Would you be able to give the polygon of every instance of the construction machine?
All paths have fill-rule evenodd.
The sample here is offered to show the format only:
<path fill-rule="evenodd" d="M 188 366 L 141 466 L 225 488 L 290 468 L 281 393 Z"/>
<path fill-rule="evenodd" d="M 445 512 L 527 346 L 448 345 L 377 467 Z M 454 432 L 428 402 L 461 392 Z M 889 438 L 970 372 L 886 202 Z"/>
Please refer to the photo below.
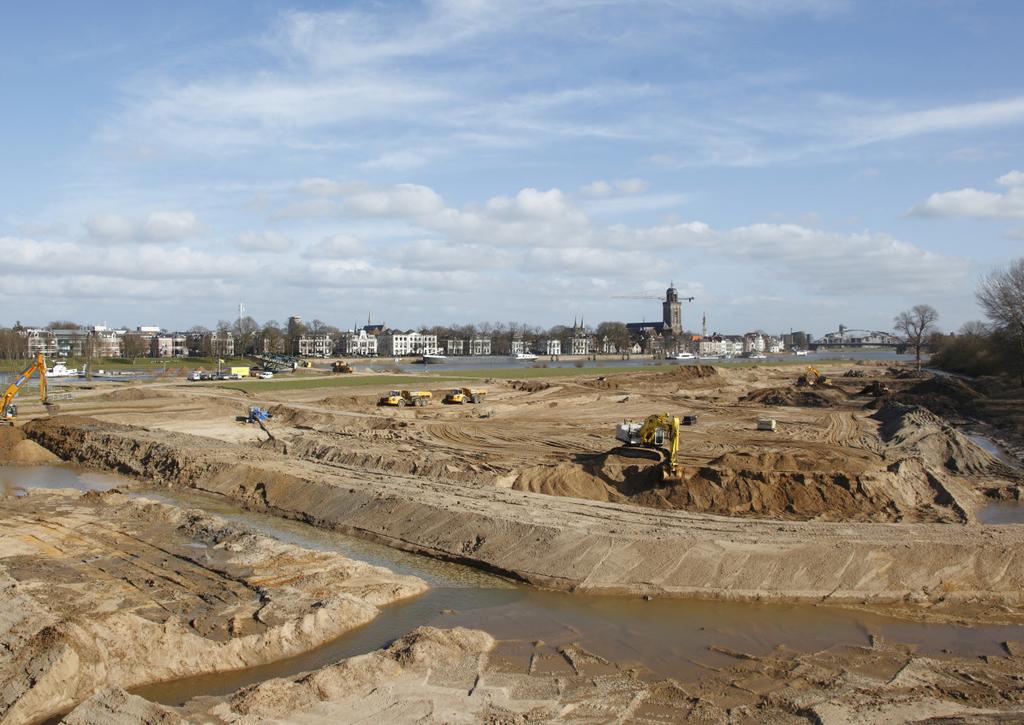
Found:
<path fill-rule="evenodd" d="M 429 391 L 392 390 L 378 400 L 378 405 L 399 407 L 409 405 L 419 407 L 426 406 L 432 397 L 432 393 Z"/>
<path fill-rule="evenodd" d="M 464 404 L 467 402 L 466 395 L 464 394 L 462 389 L 456 388 L 448 391 L 443 400 L 443 404 Z"/>
<path fill-rule="evenodd" d="M 418 407 L 426 406 L 432 398 L 432 393 L 429 391 L 416 391 L 402 390 L 401 395 L 406 405 L 410 405 Z"/>
<path fill-rule="evenodd" d="M 815 366 L 807 366 L 807 374 L 803 374 L 797 379 L 796 384 L 799 387 L 814 386 L 831 386 L 832 384 L 830 379 L 819 371 Z"/>
<path fill-rule="evenodd" d="M 45 406 L 48 402 L 45 358 L 42 353 L 38 353 L 34 361 L 16 378 L 14 382 L 8 385 L 0 399 L 0 421 L 12 425 L 17 415 L 17 408 L 13 401 L 20 391 L 27 383 L 33 374 L 38 374 L 39 380 L 40 400 Z"/>
<path fill-rule="evenodd" d="M 449 390 L 442 401 L 446 404 L 460 404 L 471 403 L 475 404 L 483 402 L 485 396 L 487 391 L 478 389 L 468 388 L 457 388 Z"/>
<path fill-rule="evenodd" d="M 662 464 L 663 479 L 677 479 L 680 473 L 677 457 L 680 438 L 680 418 L 666 414 L 648 416 L 643 423 L 625 421 L 616 428 L 616 438 L 625 444 L 619 452 L 629 455 L 653 459 Z"/>
<path fill-rule="evenodd" d="M 353 371 L 352 367 L 347 363 L 343 361 L 335 361 L 332 365 L 332 371 L 336 373 L 346 373 L 344 374 L 352 373 Z"/>

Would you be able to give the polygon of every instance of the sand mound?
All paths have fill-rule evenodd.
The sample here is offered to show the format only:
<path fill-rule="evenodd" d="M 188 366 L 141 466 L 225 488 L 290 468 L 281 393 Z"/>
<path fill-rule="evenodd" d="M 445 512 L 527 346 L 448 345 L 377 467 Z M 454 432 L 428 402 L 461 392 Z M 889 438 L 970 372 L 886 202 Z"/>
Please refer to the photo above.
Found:
<path fill-rule="evenodd" d="M 96 396 L 97 400 L 120 402 L 127 402 L 151 400 L 170 397 L 166 393 L 157 390 L 140 388 L 126 388 L 113 391 Z"/>
<path fill-rule="evenodd" d="M 656 463 L 612 452 L 579 463 L 527 469 L 521 473 L 513 485 L 516 490 L 601 501 L 632 504 L 659 509 L 676 509 L 733 516 L 879 522 L 909 520 L 953 521 L 962 520 L 941 483 L 924 474 L 920 466 L 893 471 L 859 472 L 821 469 L 823 465 L 799 454 L 725 455 L 706 466 L 684 468 L 679 481 L 662 481 L 660 468 Z M 850 468 L 863 468 L 858 463 Z"/>
<path fill-rule="evenodd" d="M 917 383 L 908 388 L 897 396 L 898 401 L 911 405 L 923 406 L 938 415 L 955 417 L 974 414 L 983 396 L 962 379 L 946 376 L 936 376 Z"/>
<path fill-rule="evenodd" d="M 38 464 L 57 463 L 61 462 L 58 457 L 35 442 L 27 439 L 21 429 L 12 427 L 2 426 L 0 430 L 0 463 L 17 464 Z"/>
<path fill-rule="evenodd" d="M 879 431 L 881 438 L 888 443 L 892 452 L 904 458 L 918 458 L 927 466 L 945 468 L 953 472 L 976 474 L 987 473 L 1000 466 L 995 458 L 972 442 L 948 423 L 922 406 L 912 406 L 889 401 L 871 417 L 881 423 Z"/>
<path fill-rule="evenodd" d="M 769 406 L 818 407 L 830 407 L 846 398 L 843 392 L 834 388 L 825 388 L 817 390 L 798 389 L 783 387 L 781 388 L 766 388 L 753 391 L 742 398 L 743 402 L 751 402 Z"/>
<path fill-rule="evenodd" d="M 545 381 L 535 380 L 522 381 L 518 380 L 513 380 L 508 382 L 508 384 L 512 389 L 529 393 L 537 392 L 551 388 L 551 384 Z"/>

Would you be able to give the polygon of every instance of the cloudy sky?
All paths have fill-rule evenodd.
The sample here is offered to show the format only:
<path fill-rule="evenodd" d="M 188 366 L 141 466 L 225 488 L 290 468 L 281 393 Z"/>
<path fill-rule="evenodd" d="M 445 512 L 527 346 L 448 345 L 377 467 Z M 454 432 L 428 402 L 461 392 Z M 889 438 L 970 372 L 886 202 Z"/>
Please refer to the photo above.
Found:
<path fill-rule="evenodd" d="M 1024 5 L 1016 1 L 924 0 L 861 3 L 854 0 L 555 0 L 315 3 L 217 2 L 9 4 L 0 52 L 0 324 L 70 318 L 81 322 L 182 327 L 234 317 L 239 301 L 260 321 L 296 314 L 345 327 L 370 315 L 394 326 L 503 320 L 540 325 L 658 318 L 658 302 L 613 297 L 661 293 L 670 280 L 695 302 L 684 307 L 684 325 L 696 329 L 705 310 L 712 329 L 724 332 L 889 328 L 894 313 L 919 302 L 935 305 L 947 330 L 980 316 L 972 292 L 980 275 L 1024 251 Z"/>

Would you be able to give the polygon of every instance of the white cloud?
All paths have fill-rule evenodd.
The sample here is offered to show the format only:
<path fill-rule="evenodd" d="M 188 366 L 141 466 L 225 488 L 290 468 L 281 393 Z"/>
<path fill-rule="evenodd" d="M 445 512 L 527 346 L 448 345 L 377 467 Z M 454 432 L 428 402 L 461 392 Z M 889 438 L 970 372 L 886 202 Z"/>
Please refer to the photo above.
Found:
<path fill-rule="evenodd" d="M 616 186 L 622 193 L 631 195 L 636 194 L 641 194 L 647 191 L 650 186 L 648 182 L 642 179 L 633 177 L 615 182 Z"/>
<path fill-rule="evenodd" d="M 288 236 L 272 230 L 267 230 L 262 232 L 245 232 L 241 234 L 234 240 L 235 246 L 246 251 L 285 252 L 292 248 L 293 242 Z"/>
<path fill-rule="evenodd" d="M 597 197 L 597 198 L 609 196 L 613 193 L 613 188 L 611 184 L 603 180 L 597 180 L 581 188 L 581 195 L 588 197 Z"/>
<path fill-rule="evenodd" d="M 1017 171 L 1011 171 L 998 179 L 998 183 L 1009 188 L 1005 193 L 992 192 L 969 188 L 946 192 L 934 193 L 911 210 L 911 215 L 923 217 L 965 217 L 979 219 L 1024 219 L 1024 173 Z"/>
<path fill-rule="evenodd" d="M 330 259 L 347 260 L 364 252 L 362 243 L 359 239 L 351 235 L 340 233 L 325 237 L 320 241 L 310 246 L 304 256 L 313 259 Z"/>
<path fill-rule="evenodd" d="M 1003 186 L 1012 187 L 1024 186 L 1024 172 L 1016 170 L 1012 170 L 998 179 L 998 183 Z"/>
<path fill-rule="evenodd" d="M 193 236 L 201 230 L 201 225 L 192 211 L 159 211 L 150 213 L 144 219 L 133 219 L 117 214 L 108 213 L 93 215 L 86 220 L 85 225 L 88 237 L 94 241 L 111 243 L 148 242 L 164 243 L 169 242 L 178 242 Z"/>

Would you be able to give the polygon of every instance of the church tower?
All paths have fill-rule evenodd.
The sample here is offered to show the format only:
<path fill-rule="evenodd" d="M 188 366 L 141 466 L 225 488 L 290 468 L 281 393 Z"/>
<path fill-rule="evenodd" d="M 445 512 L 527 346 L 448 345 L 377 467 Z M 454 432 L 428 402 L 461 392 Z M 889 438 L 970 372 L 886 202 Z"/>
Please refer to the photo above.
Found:
<path fill-rule="evenodd" d="M 666 297 L 663 303 L 663 321 L 665 330 L 670 332 L 675 335 L 679 335 L 682 331 L 681 310 L 681 304 L 679 300 L 677 289 L 674 287 L 674 283 L 670 283 L 670 287 L 666 290 Z"/>

